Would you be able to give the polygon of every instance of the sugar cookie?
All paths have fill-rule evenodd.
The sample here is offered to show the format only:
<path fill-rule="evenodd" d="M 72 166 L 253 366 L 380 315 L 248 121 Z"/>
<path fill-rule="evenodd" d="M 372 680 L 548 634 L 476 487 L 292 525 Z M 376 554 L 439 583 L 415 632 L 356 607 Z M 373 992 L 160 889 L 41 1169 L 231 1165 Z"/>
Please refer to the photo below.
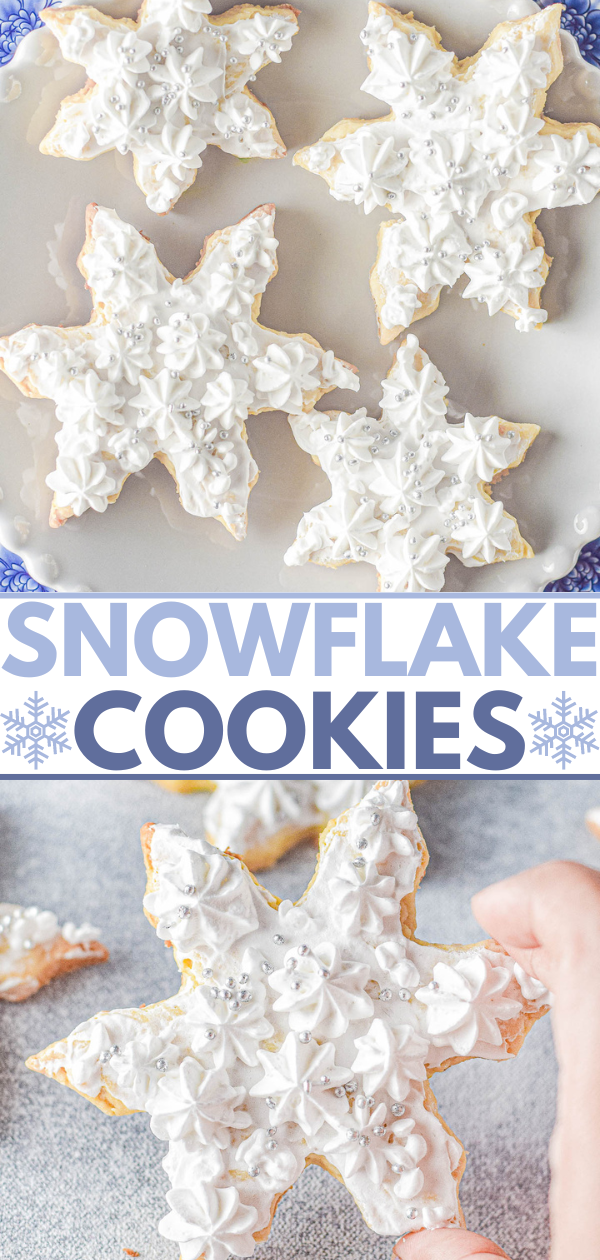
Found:
<path fill-rule="evenodd" d="M 247 415 L 274 409 L 310 409 L 323 394 L 337 387 L 359 389 L 356 371 L 323 350 L 311 336 L 273 332 L 258 323 L 262 295 L 277 270 L 274 205 L 261 206 L 236 225 L 217 232 L 206 240 L 199 263 L 184 280 L 174 279 L 161 263 L 151 242 L 112 210 L 88 206 L 86 240 L 78 265 L 93 296 L 93 314 L 87 326 L 70 328 L 29 326 L 0 340 L 0 365 L 26 396 L 53 398 L 60 427 L 56 468 L 45 480 L 55 493 L 49 523 L 55 527 L 91 508 L 100 513 L 117 499 L 127 478 L 158 458 L 173 476 L 183 508 L 194 516 L 218 518 L 238 541 L 246 535 L 248 497 L 260 474 L 247 444 Z"/>
<path fill-rule="evenodd" d="M 106 961 L 109 956 L 108 950 L 98 941 L 98 930 L 86 923 L 78 927 L 71 921 L 59 927 L 57 915 L 50 911 L 43 911 L 34 906 L 24 907 L 10 903 L 0 903 L 0 1000 L 16 1002 L 26 999 L 59 975 Z"/>
<path fill-rule="evenodd" d="M 408 326 L 437 309 L 444 286 L 451 286 L 465 273 L 470 282 L 461 295 L 487 306 L 490 316 L 502 310 L 513 317 L 520 332 L 540 328 L 548 317 L 539 300 L 551 263 L 536 221 L 541 209 L 588 204 L 600 189 L 600 127 L 590 123 L 562 123 L 542 115 L 548 88 L 564 68 L 560 40 L 561 5 L 553 4 L 525 17 L 498 24 L 478 54 L 461 62 L 443 48 L 438 31 L 385 4 L 370 2 L 368 23 L 361 36 L 368 52 L 370 73 L 362 88 L 391 107 L 389 116 L 372 121 L 344 120 L 325 134 L 321 141 L 297 154 L 294 162 L 326 179 L 336 200 L 361 204 L 366 214 L 384 205 L 398 217 L 382 225 L 371 282 L 382 344 L 390 343 Z"/>
<path fill-rule="evenodd" d="M 68 1085 L 113 1116 L 146 1110 L 154 1135 L 170 1144 L 164 1165 L 172 1187 L 166 1195 L 170 1210 L 159 1226 L 162 1235 L 180 1244 L 184 1260 L 226 1260 L 227 1255 L 247 1256 L 268 1236 L 277 1204 L 308 1163 L 317 1163 L 346 1185 L 370 1227 L 378 1234 L 396 1237 L 415 1230 L 462 1222 L 458 1191 L 466 1152 L 439 1115 L 428 1077 L 471 1056 L 503 1061 L 517 1054 L 528 1031 L 549 1006 L 516 977 L 514 964 L 493 941 L 467 947 L 426 945 L 416 940 L 415 892 L 426 868 L 427 853 L 405 783 L 383 781 L 323 833 L 317 873 L 299 903 L 281 902 L 256 883 L 240 860 L 220 853 L 203 839 L 191 840 L 177 827 L 147 825 L 141 835 L 149 873 L 144 908 L 160 939 L 171 945 L 183 978 L 180 994 L 149 1007 L 100 1013 L 27 1062 L 30 1067 Z"/>
<path fill-rule="evenodd" d="M 372 419 L 364 409 L 353 414 L 314 412 L 289 418 L 297 442 L 330 477 L 332 498 L 304 514 L 296 540 L 285 556 L 286 565 L 299 565 L 310 561 L 332 568 L 361 560 L 376 566 L 382 591 L 439 591 L 443 588 L 449 556 L 453 553 L 468 567 L 531 557 L 534 552 L 522 537 L 517 522 L 491 494 L 490 483 L 521 463 L 540 429 L 532 424 L 510 424 L 496 417 L 477 418 L 467 414 L 462 425 L 446 421 L 448 386 L 411 333 L 399 350 L 387 380 L 383 382 L 382 420 Z"/>
<path fill-rule="evenodd" d="M 298 30 L 297 10 L 286 4 L 264 8 L 247 3 L 213 17 L 210 0 L 144 0 L 136 21 L 112 18 L 90 6 L 46 8 L 39 14 L 58 41 L 65 60 L 83 65 L 89 76 L 84 88 L 62 102 L 54 125 L 39 147 L 44 154 L 87 160 L 115 148 L 120 154 L 133 153 L 133 173 L 151 211 L 166 214 L 195 180 L 207 145 L 215 145 L 241 159 L 283 157 L 286 151 L 271 113 L 246 86 L 266 64 L 281 61 L 281 53 L 288 51 Z"/>

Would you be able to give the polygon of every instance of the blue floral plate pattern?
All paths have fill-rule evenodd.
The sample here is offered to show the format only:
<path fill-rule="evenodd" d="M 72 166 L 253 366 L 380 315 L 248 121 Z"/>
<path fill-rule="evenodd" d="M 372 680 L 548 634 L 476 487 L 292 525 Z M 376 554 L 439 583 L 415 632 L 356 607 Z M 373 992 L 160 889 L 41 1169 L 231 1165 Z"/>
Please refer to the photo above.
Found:
<path fill-rule="evenodd" d="M 25 36 L 42 25 L 39 15 L 40 10 L 61 0 L 0 0 L 0 66 L 10 62 L 18 45 Z M 563 0 L 562 27 L 576 39 L 582 57 L 591 64 L 600 68 L 600 0 Z M 589 543 L 584 547 L 574 568 L 563 578 L 548 585 L 546 591 L 600 591 L 600 538 Z M 27 572 L 20 557 L 0 546 L 0 594 L 44 592 L 50 589 L 36 582 Z M 555 0 L 537 0 L 542 8 Z"/>

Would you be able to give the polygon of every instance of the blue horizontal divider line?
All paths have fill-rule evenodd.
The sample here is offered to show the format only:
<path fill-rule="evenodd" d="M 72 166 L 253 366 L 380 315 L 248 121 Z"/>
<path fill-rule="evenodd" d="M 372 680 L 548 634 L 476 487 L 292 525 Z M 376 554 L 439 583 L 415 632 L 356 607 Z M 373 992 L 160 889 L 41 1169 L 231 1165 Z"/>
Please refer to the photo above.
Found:
<path fill-rule="evenodd" d="M 600 780 L 600 775 L 583 775 L 562 773 L 530 774 L 456 774 L 434 774 L 424 770 L 403 769 L 401 773 L 397 770 L 380 773 L 378 780 L 401 777 L 410 779 L 425 778 L 429 781 L 440 781 L 447 782 L 449 778 L 471 781 L 515 780 L 544 781 L 553 778 L 572 781 Z M 199 781 L 199 775 L 167 775 L 159 769 L 155 773 L 134 775 L 72 774 L 0 774 L 0 781 L 31 780 L 99 781 L 143 780 L 154 782 L 158 779 L 162 781 L 166 779 Z M 258 776 L 238 774 L 234 775 L 212 774 L 206 769 L 205 776 L 207 781 L 213 782 L 243 779 L 254 782 Z M 314 772 L 310 774 L 290 774 L 294 780 L 312 780 L 316 777 Z M 345 774 L 342 780 L 363 780 L 364 772 L 360 775 Z M 321 772 L 319 777 L 333 781 L 341 780 L 343 776 L 334 776 Z M 279 781 L 275 776 L 262 774 L 261 779 Z"/>

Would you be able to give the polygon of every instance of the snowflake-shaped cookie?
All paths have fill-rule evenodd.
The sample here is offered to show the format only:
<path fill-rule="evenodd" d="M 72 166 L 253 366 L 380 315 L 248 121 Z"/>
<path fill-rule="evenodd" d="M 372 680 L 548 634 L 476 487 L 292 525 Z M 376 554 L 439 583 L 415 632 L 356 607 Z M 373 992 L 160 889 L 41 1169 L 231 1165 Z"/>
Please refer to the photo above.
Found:
<path fill-rule="evenodd" d="M 244 4 L 211 18 L 211 0 L 144 0 L 136 21 L 111 18 L 91 7 L 46 8 L 40 15 L 56 37 L 66 60 L 85 66 L 89 79 L 81 90 L 62 102 L 54 125 L 40 145 L 42 153 L 86 160 L 115 148 L 122 154 L 133 153 L 134 175 L 151 211 L 166 214 L 194 181 L 209 143 L 242 159 L 283 157 L 286 151 L 270 110 L 256 99 L 247 86 L 265 64 L 281 61 L 281 53 L 289 50 L 298 28 L 297 10 L 286 4 L 265 8 Z"/>
<path fill-rule="evenodd" d="M 78 926 L 70 921 L 60 927 L 55 912 L 41 910 L 35 906 L 25 907 L 10 903 L 0 903 L 0 999 L 12 1002 L 21 1001 L 31 996 L 57 976 L 106 961 L 109 956 L 108 950 L 98 941 L 98 930 L 87 923 Z"/>
<path fill-rule="evenodd" d="M 491 941 L 468 947 L 428 945 L 415 941 L 415 892 L 428 860 L 406 783 L 383 781 L 323 834 L 316 877 L 297 905 L 280 901 L 255 882 L 239 859 L 221 854 L 203 839 L 191 840 L 176 827 L 150 825 L 142 830 L 149 878 L 144 907 L 160 938 L 171 944 L 184 980 L 179 995 L 150 1007 L 101 1013 L 29 1061 L 29 1066 L 69 1085 L 110 1114 L 147 1110 L 153 1132 L 170 1146 L 163 1164 L 171 1182 L 161 1233 L 180 1244 L 182 1260 L 226 1260 L 227 1255 L 249 1256 L 268 1235 L 277 1203 L 308 1163 L 317 1163 L 344 1182 L 373 1231 L 396 1237 L 412 1230 L 460 1222 L 458 1188 L 465 1161 L 464 1149 L 441 1121 L 428 1077 L 470 1056 L 503 1061 L 517 1053 L 528 1030 L 547 1007 L 546 994 L 527 995 L 515 975 L 514 963 Z"/>
<path fill-rule="evenodd" d="M 477 418 L 467 414 L 462 425 L 446 421 L 448 385 L 411 333 L 398 351 L 388 378 L 383 383 L 383 412 L 381 421 L 368 416 L 365 408 L 353 414 L 319 412 L 289 419 L 297 441 L 325 471 L 332 484 L 332 498 L 306 513 L 300 524 L 297 539 L 284 558 L 289 566 L 310 561 L 333 568 L 362 560 L 377 566 L 380 589 L 387 591 L 441 591 L 449 555 L 454 554 L 468 567 L 530 557 L 534 553 L 521 536 L 517 522 L 490 494 L 490 483 L 520 463 L 540 430 L 534 424 L 510 424 L 496 417 Z"/>
<path fill-rule="evenodd" d="M 403 329 L 436 309 L 444 286 L 452 286 L 464 272 L 470 280 L 462 295 L 486 305 L 491 316 L 501 310 L 514 317 L 520 332 L 538 328 L 548 319 L 539 299 L 551 264 L 535 221 L 542 208 L 588 204 L 600 189 L 600 128 L 592 124 L 561 123 L 542 114 L 548 88 L 564 68 L 560 42 L 561 5 L 551 5 L 538 13 L 496 26 L 478 54 L 461 62 L 443 47 L 437 31 L 384 4 L 370 2 L 368 23 L 361 36 L 368 50 L 370 73 L 362 88 L 391 106 L 391 114 L 375 121 L 345 120 L 328 132 L 320 142 L 300 152 L 294 161 L 327 180 L 335 199 L 362 205 L 366 214 L 385 205 L 399 217 L 381 225 L 378 256 L 371 278 L 382 344 L 390 343 Z"/>
<path fill-rule="evenodd" d="M 277 333 L 258 324 L 262 294 L 277 270 L 274 206 L 266 205 L 206 239 L 198 266 L 183 280 L 173 278 L 159 260 L 152 243 L 110 209 L 88 207 L 87 236 L 78 264 L 94 299 L 90 324 L 72 328 L 30 326 L 0 341 L 0 365 L 26 396 L 53 398 L 60 423 L 57 464 L 46 483 L 55 491 L 49 524 L 57 526 L 91 508 L 102 513 L 118 496 L 127 477 L 159 458 L 175 479 L 183 508 L 195 516 L 218 518 L 238 540 L 246 534 L 248 496 L 259 475 L 247 445 L 246 417 L 272 409 L 310 409 L 322 395 L 338 386 L 358 390 L 356 371 L 323 350 L 310 335 Z"/>

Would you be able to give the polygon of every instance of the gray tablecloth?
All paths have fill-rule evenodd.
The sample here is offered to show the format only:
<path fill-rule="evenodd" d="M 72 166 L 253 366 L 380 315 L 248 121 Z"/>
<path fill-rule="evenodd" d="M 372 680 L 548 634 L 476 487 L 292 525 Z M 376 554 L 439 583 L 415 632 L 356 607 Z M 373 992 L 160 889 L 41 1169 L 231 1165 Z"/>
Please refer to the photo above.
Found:
<path fill-rule="evenodd" d="M 62 919 L 92 920 L 112 952 L 109 964 L 62 978 L 22 1005 L 0 1004 L 2 1055 L 0 1061 L 0 1254 L 8 1260 L 123 1260 L 123 1247 L 138 1251 L 142 1260 L 169 1260 L 178 1250 L 156 1233 L 168 1182 L 160 1164 L 166 1148 L 152 1136 L 145 1115 L 110 1120 L 72 1092 L 25 1070 L 24 1057 L 65 1034 L 96 1010 L 154 1001 L 177 991 L 178 977 L 169 951 L 158 941 L 141 912 L 144 875 L 138 839 L 139 826 L 146 821 L 178 822 L 190 832 L 200 823 L 203 797 L 168 796 L 152 783 L 14 782 L 0 784 L 1 859 L 0 892 L 2 899 L 53 908 Z M 600 802 L 600 783 L 580 782 L 431 783 L 414 792 L 420 821 L 431 852 L 430 869 L 418 899 L 420 937 L 446 942 L 476 940 L 481 935 L 470 913 L 469 895 L 488 882 L 550 857 L 571 857 L 600 866 L 600 846 L 584 831 L 584 809 Z M 517 1061 L 507 1064 L 468 1063 L 435 1079 L 443 1114 L 470 1152 L 462 1199 L 469 1225 L 499 1241 L 514 1260 L 542 1260 L 547 1251 L 547 1146 L 554 1115 L 555 1068 L 549 1019 L 534 1029 Z M 263 1260 L 388 1260 L 391 1242 L 369 1233 L 346 1190 L 318 1168 L 308 1169 L 279 1208 L 270 1240 L 258 1250 Z M 280 895 L 299 897 L 311 874 L 315 851 L 304 845 L 279 864 L 265 881 Z"/>

